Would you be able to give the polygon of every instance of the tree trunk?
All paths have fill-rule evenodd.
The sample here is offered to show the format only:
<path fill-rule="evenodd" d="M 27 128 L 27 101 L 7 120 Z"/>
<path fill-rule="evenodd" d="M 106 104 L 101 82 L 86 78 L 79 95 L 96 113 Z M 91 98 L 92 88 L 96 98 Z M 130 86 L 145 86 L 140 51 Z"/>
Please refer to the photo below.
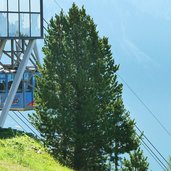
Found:
<path fill-rule="evenodd" d="M 118 153 L 116 151 L 115 154 L 114 160 L 115 166 L 115 171 L 118 171 Z"/>

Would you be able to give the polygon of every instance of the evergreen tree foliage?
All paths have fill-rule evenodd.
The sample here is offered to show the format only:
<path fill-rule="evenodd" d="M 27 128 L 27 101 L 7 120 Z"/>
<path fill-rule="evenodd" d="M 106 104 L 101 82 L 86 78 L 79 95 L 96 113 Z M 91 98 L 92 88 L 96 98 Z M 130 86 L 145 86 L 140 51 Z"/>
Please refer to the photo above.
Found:
<path fill-rule="evenodd" d="M 169 157 L 169 160 L 168 163 L 169 161 L 168 170 L 171 171 L 171 157 Z"/>
<path fill-rule="evenodd" d="M 138 149 L 131 153 L 130 154 L 130 160 L 129 160 L 125 158 L 124 157 L 123 164 L 123 169 L 121 170 L 126 171 L 147 171 L 149 166 L 149 164 L 147 160 L 147 157 L 144 157 L 143 152 L 139 147 Z"/>
<path fill-rule="evenodd" d="M 125 109 L 122 98 L 122 84 L 118 84 L 116 72 L 119 68 L 112 57 L 111 48 L 106 37 L 100 38 L 96 30 L 96 26 L 90 16 L 86 14 L 84 7 L 80 9 L 74 4 L 66 16 L 63 12 L 51 19 L 48 29 L 48 33 L 45 38 L 45 44 L 43 51 L 45 55 L 44 64 L 40 69 L 41 76 L 37 78 L 37 88 L 35 97 L 37 106 L 36 113 L 30 117 L 33 123 L 41 133 L 44 139 L 45 145 L 50 148 L 54 156 L 63 164 L 80 171 L 104 171 L 109 169 L 109 161 L 115 164 L 115 170 L 118 171 L 119 160 L 119 156 L 137 148 L 138 144 L 134 128 L 134 121 L 130 119 L 129 113 Z"/>

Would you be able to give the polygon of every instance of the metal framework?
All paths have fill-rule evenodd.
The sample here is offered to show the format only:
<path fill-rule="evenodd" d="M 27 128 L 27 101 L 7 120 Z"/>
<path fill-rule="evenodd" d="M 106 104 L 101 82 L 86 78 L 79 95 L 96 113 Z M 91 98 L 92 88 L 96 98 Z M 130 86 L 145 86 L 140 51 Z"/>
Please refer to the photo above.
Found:
<path fill-rule="evenodd" d="M 18 88 L 22 78 L 24 71 L 32 68 L 36 71 L 38 62 L 40 64 L 39 57 L 36 43 L 36 39 L 43 38 L 43 0 L 0 0 L 0 26 L 1 24 L 0 31 L 0 69 L 9 70 L 15 69 L 16 71 L 15 77 L 13 82 L 11 86 L 7 97 L 3 106 L 2 111 L 0 115 L 0 127 L 3 127 Z M 34 31 L 37 25 L 36 20 L 38 23 L 40 28 L 38 32 Z M 38 7 L 36 10 L 36 2 Z M 36 19 L 34 21 L 34 16 Z"/>
<path fill-rule="evenodd" d="M 16 93 L 20 83 L 22 77 L 25 70 L 26 66 L 28 62 L 33 49 L 35 45 L 36 40 L 30 40 L 27 47 L 22 60 L 17 71 L 16 75 L 9 92 L 8 96 L 6 100 L 3 108 L 1 113 L 0 120 L 0 127 L 3 127 L 4 124 L 6 119 L 11 106 Z"/>

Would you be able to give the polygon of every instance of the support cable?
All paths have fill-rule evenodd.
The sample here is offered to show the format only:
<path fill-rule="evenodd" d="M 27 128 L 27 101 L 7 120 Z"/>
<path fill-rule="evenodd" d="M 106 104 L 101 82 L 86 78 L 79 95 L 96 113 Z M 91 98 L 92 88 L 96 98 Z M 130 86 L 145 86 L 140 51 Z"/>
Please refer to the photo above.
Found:
<path fill-rule="evenodd" d="M 164 171 L 168 171 L 167 167 L 162 161 L 161 159 L 160 161 L 160 159 L 155 153 L 149 146 L 150 145 L 146 145 L 148 144 L 141 138 L 138 139 L 140 139 L 140 142 L 144 147 L 150 154 L 153 158 L 164 170 Z M 140 134 L 139 136 L 137 132 L 136 134 L 139 138 L 140 137 Z M 141 133 L 142 135 L 142 130 Z"/>
<path fill-rule="evenodd" d="M 48 23 L 46 19 L 44 17 L 43 20 L 48 26 Z M 48 32 L 47 28 L 43 25 L 43 29 L 47 32 Z"/>
<path fill-rule="evenodd" d="M 24 130 L 24 128 L 15 118 L 10 115 L 10 113 L 8 114 L 10 118 L 14 120 L 23 130 L 23 131 L 27 132 L 25 128 Z"/>
<path fill-rule="evenodd" d="M 141 141 L 141 142 L 145 143 L 144 144 L 150 151 L 155 157 L 163 166 L 167 171 L 168 171 L 168 169 L 165 165 L 160 159 L 153 151 L 145 142 L 142 138 Z"/>
<path fill-rule="evenodd" d="M 35 130 L 41 135 L 41 132 L 38 130 L 37 129 L 25 116 L 19 111 L 17 112 L 22 115 L 22 116 L 28 123 L 32 125 Z"/>
<path fill-rule="evenodd" d="M 44 17 L 43 19 L 48 26 L 48 23 L 46 19 Z M 44 28 L 46 29 L 45 26 Z"/>
<path fill-rule="evenodd" d="M 154 155 L 151 151 L 147 146 L 147 145 L 142 142 L 141 143 L 141 144 L 147 151 L 155 161 L 159 164 L 161 168 L 165 171 L 165 167 L 160 163 L 156 157 L 156 155 Z M 167 170 L 168 170 L 168 169 L 167 168 Z"/>
<path fill-rule="evenodd" d="M 13 112 L 18 118 L 19 119 L 29 128 L 32 132 L 33 133 L 38 137 L 41 139 L 41 137 L 28 125 L 22 118 L 18 116 L 16 112 L 13 111 Z"/>
<path fill-rule="evenodd" d="M 152 143 L 147 137 L 140 129 L 136 124 L 135 126 L 137 129 L 143 136 L 148 142 L 155 150 L 165 162 L 169 165 L 169 163 L 159 151 Z"/>
<path fill-rule="evenodd" d="M 135 92 L 128 84 L 119 74 L 117 74 L 119 77 L 125 84 L 128 88 L 134 95 L 141 103 L 153 117 L 164 131 L 171 137 L 171 134 L 168 130 L 161 122 L 150 109 L 143 101 Z"/>
<path fill-rule="evenodd" d="M 54 0 L 54 2 L 62 11 L 63 9 L 59 3 L 58 4 L 57 0 Z"/>
<path fill-rule="evenodd" d="M 49 31 L 43 26 L 44 30 L 47 32 Z"/>

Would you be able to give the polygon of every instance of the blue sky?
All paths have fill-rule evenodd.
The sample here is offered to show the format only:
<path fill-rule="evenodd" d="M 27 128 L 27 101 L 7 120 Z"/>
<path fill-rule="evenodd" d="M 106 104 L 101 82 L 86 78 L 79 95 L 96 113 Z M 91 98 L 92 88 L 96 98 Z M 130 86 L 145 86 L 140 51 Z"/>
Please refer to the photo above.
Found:
<path fill-rule="evenodd" d="M 96 24 L 100 35 L 109 37 L 109 41 L 112 46 L 112 50 L 114 58 L 117 64 L 120 64 L 120 68 L 119 73 L 129 85 L 138 95 L 167 129 L 171 132 L 171 75 L 170 77 L 171 69 L 171 0 L 151 0 L 147 1 L 141 0 L 75 0 L 74 2 L 80 6 L 84 5 L 88 14 L 90 14 Z M 124 84 L 123 97 L 125 106 L 130 112 L 132 118 L 135 118 L 137 124 L 140 128 L 162 154 L 168 159 L 169 155 L 171 155 L 171 138 L 160 126 L 141 103 L 137 99 Z M 59 13 L 60 10 L 54 0 L 44 0 L 44 18 L 48 20 L 57 13 Z M 61 7 L 67 12 L 73 1 L 71 0 L 57 0 Z M 145 154 L 149 157 L 150 165 L 150 169 L 160 171 L 162 170 L 158 164 L 152 159 L 148 153 L 144 150 Z M 39 52 L 43 43 L 43 41 L 39 41 Z M 10 125 L 12 121 L 8 120 L 8 125 Z M 43 54 L 40 52 L 42 58 Z"/>

